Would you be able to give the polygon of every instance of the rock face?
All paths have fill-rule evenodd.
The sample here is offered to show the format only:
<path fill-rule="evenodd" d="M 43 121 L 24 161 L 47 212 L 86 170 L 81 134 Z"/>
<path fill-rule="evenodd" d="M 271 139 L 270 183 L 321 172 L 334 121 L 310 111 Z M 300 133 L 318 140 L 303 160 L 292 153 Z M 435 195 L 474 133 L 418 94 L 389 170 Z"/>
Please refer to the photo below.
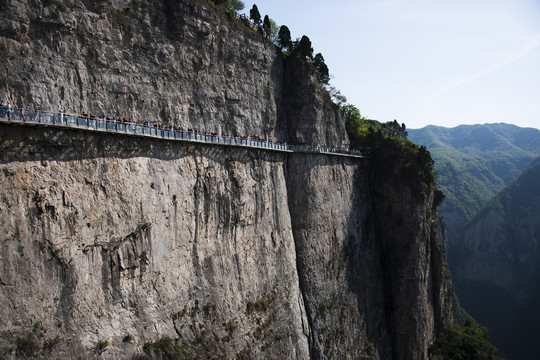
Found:
<path fill-rule="evenodd" d="M 398 160 L 382 170 L 377 160 L 323 155 L 292 154 L 57 129 L 0 124 L 0 240 L 0 354 L 7 358 L 34 356 L 42 358 L 132 358 L 143 352 L 156 359 L 172 349 L 186 358 L 395 359 L 425 359 L 437 333 L 452 321 L 449 284 L 435 221 L 437 217 L 431 192 L 420 198 L 400 178 Z M 68 111 L 102 113 L 143 121 L 147 119 L 206 131 L 257 136 L 298 143 L 340 146 L 348 143 L 339 112 L 316 83 L 309 64 L 287 60 L 270 44 L 206 1 L 164 1 L 122 3 L 114 1 L 37 2 L 36 6 L 14 0 L 2 8 L 1 64 L 0 92 L 12 101 L 47 108 L 63 105 Z"/>
<path fill-rule="evenodd" d="M 298 271 L 307 314 L 311 329 L 312 357 L 317 358 L 333 358 L 428 359 L 428 346 L 433 342 L 436 332 L 450 320 L 451 303 L 448 279 L 443 275 L 441 245 L 435 229 L 436 211 L 432 212 L 433 196 L 420 201 L 413 196 L 410 187 L 398 180 L 398 173 L 391 176 L 379 170 L 377 163 L 343 164 L 338 159 L 314 157 L 308 159 L 298 156 L 289 161 L 288 178 L 291 216 L 298 260 Z"/>
<path fill-rule="evenodd" d="M 348 143 L 342 118 L 335 108 L 328 108 L 328 96 L 305 79 L 315 79 L 314 68 L 288 63 L 271 42 L 265 40 L 238 21 L 224 15 L 222 10 L 203 0 L 172 1 L 164 0 L 119 2 L 103 1 L 74 1 L 66 7 L 59 6 L 59 2 L 50 1 L 31 6 L 24 1 L 13 1 L 3 6 L 0 45 L 2 53 L 11 55 L 0 60 L 0 99 L 24 106 L 31 106 L 39 109 L 90 114 L 132 119 L 140 123 L 147 121 L 231 135 L 257 136 L 274 140 L 342 147 Z"/>
<path fill-rule="evenodd" d="M 540 175 L 540 158 L 537 158 L 518 178 L 493 198 L 486 207 L 466 228 L 464 240 L 465 247 L 463 261 L 456 270 L 456 275 L 464 289 L 462 297 L 464 305 L 469 306 L 473 315 L 490 327 L 490 331 L 494 340 L 506 357 L 512 359 L 535 359 L 540 348 L 534 338 L 534 330 L 540 320 L 540 313 L 537 309 L 537 304 L 540 299 L 540 276 L 538 240 L 540 236 L 540 190 L 537 179 Z"/>
<path fill-rule="evenodd" d="M 443 309 L 449 293 L 446 280 L 441 278 L 443 264 L 432 225 L 436 213 L 430 213 L 431 196 L 421 203 L 407 196 L 407 188 L 374 180 L 369 160 L 315 155 L 293 155 L 201 145 L 192 145 L 66 130 L 0 126 L 2 156 L 0 176 L 5 187 L 1 200 L 1 298 L 2 302 L 0 344 L 4 352 L 19 353 L 9 345 L 34 332 L 40 341 L 40 357 L 92 355 L 116 358 L 142 351 L 142 345 L 166 337 L 181 337 L 189 351 L 202 357 L 232 357 L 243 352 L 257 358 L 322 358 L 425 359 L 438 327 L 451 319 L 448 310 Z"/>
<path fill-rule="evenodd" d="M 40 322 L 45 337 L 60 336 L 67 341 L 66 354 L 72 357 L 97 347 L 100 341 L 110 341 L 107 357 L 116 358 L 135 350 L 134 346 L 164 336 L 181 336 L 186 341 L 196 342 L 198 352 L 207 351 L 206 355 L 235 354 L 246 347 L 255 355 L 264 348 L 266 357 L 278 357 L 278 351 L 295 358 L 309 358 L 308 343 L 305 333 L 309 333 L 298 285 L 295 250 L 287 201 L 283 156 L 239 150 L 226 151 L 220 148 L 193 146 L 73 133 L 30 131 L 23 128 L 3 129 L 2 139 L 20 138 L 28 147 L 21 159 L 4 162 L 2 177 L 16 188 L 2 195 L 2 291 L 2 302 L 11 306 L 2 308 L 2 334 L 5 341 L 9 332 Z M 3 153 L 17 153 L 15 148 L 3 148 Z"/>

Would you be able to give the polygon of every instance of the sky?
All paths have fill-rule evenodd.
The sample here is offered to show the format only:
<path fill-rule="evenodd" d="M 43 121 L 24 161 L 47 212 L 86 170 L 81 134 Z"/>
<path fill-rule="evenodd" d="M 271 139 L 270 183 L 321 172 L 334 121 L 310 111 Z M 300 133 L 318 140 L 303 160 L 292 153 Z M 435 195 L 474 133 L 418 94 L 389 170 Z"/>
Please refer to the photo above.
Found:
<path fill-rule="evenodd" d="M 347 102 L 358 107 L 363 116 L 384 122 L 396 120 L 413 129 L 431 125 L 454 127 L 462 124 L 509 123 L 524 127 L 540 128 L 540 0 L 325 0 L 298 1 L 272 0 L 245 1 L 245 13 L 256 3 L 262 16 L 267 15 L 279 25 L 285 25 L 289 28 L 293 39 L 306 35 L 310 38 L 315 54 L 321 52 L 330 71 L 331 83 L 347 98 Z"/>

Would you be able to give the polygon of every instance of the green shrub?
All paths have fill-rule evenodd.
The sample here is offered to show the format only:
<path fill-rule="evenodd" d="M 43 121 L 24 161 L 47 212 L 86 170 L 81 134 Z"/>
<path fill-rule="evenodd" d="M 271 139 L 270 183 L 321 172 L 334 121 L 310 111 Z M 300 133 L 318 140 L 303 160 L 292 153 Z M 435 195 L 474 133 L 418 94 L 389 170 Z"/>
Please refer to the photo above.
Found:
<path fill-rule="evenodd" d="M 248 360 L 252 359 L 251 352 L 247 347 L 244 347 L 240 352 L 236 354 L 236 359 L 239 360 Z"/>
<path fill-rule="evenodd" d="M 33 333 L 28 333 L 27 335 L 17 338 L 16 342 L 16 346 L 17 354 L 23 355 L 27 357 L 34 357 L 39 353 L 41 349 L 41 345 L 37 337 Z"/>
<path fill-rule="evenodd" d="M 51 349 L 53 348 L 62 341 L 62 339 L 58 334 L 56 337 L 47 339 L 45 343 L 45 347 L 49 349 Z"/>
<path fill-rule="evenodd" d="M 96 350 L 100 355 L 110 344 L 109 342 L 106 338 L 105 340 L 101 340 L 97 342 L 96 346 Z"/>
<path fill-rule="evenodd" d="M 251 301 L 247 302 L 246 307 L 247 313 L 250 314 L 254 312 L 263 312 L 267 311 L 277 298 L 277 295 L 269 293 L 260 297 L 255 301 Z"/>
<path fill-rule="evenodd" d="M 494 360 L 501 359 L 498 355 L 496 350 L 491 343 L 487 333 L 486 329 L 468 320 L 463 326 L 459 325 L 452 325 L 438 337 L 436 341 L 430 350 L 432 360 L 447 360 L 445 359 L 460 360 L 474 359 L 481 360 Z"/>
<path fill-rule="evenodd" d="M 159 340 L 155 342 L 149 343 L 145 343 L 143 347 L 143 351 L 148 355 L 154 354 L 165 359 L 177 360 L 188 359 L 193 359 L 193 354 L 191 350 L 183 344 L 181 338 L 173 339 L 169 337 L 164 337 Z"/>

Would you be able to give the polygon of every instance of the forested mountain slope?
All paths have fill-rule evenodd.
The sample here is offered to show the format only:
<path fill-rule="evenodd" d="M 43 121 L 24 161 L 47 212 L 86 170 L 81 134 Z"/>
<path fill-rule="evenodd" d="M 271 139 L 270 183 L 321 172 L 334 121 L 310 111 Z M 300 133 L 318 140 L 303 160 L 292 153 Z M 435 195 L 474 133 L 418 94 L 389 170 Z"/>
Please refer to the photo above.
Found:
<path fill-rule="evenodd" d="M 461 260 L 453 272 L 460 285 L 460 298 L 464 307 L 478 320 L 489 327 L 494 341 L 511 359 L 536 359 L 540 351 L 540 347 L 536 339 L 537 327 L 540 322 L 540 312 L 537 305 L 540 300 L 540 213 L 540 156 L 524 171 L 521 176 L 495 196 L 466 227 L 463 246 L 460 256 Z"/>
<path fill-rule="evenodd" d="M 435 167 L 438 172 L 438 186 L 447 196 L 440 208 L 440 213 L 446 224 L 450 268 L 462 306 L 483 325 L 488 326 L 495 345 L 510 359 L 533 359 L 538 353 L 530 336 L 535 333 L 532 325 L 539 322 L 539 314 L 532 305 L 540 299 L 538 285 L 538 252 L 536 244 L 540 234 L 539 218 L 540 170 L 540 130 L 505 124 L 486 124 L 482 125 L 464 125 L 453 128 L 430 126 L 417 130 L 409 130 L 409 138 L 417 143 L 426 145 L 435 161 Z"/>
<path fill-rule="evenodd" d="M 453 128 L 430 126 L 420 129 L 408 129 L 409 137 L 413 142 L 426 146 L 433 157 L 438 174 L 437 181 L 439 189 L 447 196 L 440 207 L 440 213 L 446 223 L 449 265 L 452 270 L 455 266 L 455 262 L 459 261 L 456 252 L 463 237 L 463 230 L 465 226 L 486 203 L 499 191 L 519 176 L 521 172 L 536 156 L 540 155 L 540 130 L 531 128 L 521 128 L 514 125 L 499 123 L 500 124 L 463 125 Z"/>
<path fill-rule="evenodd" d="M 523 169 L 540 153 L 540 130 L 529 128 L 521 128 L 514 125 L 499 123 L 500 124 L 464 125 L 453 128 L 430 126 L 420 129 L 408 129 L 409 139 L 418 144 L 425 145 L 432 154 L 438 174 L 438 186 L 445 194 L 447 202 L 464 215 L 466 220 L 472 219 L 476 213 L 486 202 L 506 185 L 518 177 Z"/>

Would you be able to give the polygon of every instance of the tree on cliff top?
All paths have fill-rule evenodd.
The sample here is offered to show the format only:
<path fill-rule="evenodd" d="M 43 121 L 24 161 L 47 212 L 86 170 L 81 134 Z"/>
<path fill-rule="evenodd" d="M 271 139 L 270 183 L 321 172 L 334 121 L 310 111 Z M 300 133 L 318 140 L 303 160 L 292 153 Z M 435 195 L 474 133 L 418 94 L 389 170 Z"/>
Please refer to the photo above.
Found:
<path fill-rule="evenodd" d="M 270 18 L 269 20 L 270 24 L 270 32 L 269 37 L 272 41 L 275 45 L 276 44 L 278 35 L 279 28 L 274 20 Z"/>
<path fill-rule="evenodd" d="M 265 15 L 263 22 L 263 28 L 265 35 L 275 43 L 276 42 L 278 30 L 277 25 L 268 15 Z"/>
<path fill-rule="evenodd" d="M 320 78 L 320 81 L 324 84 L 328 84 L 330 80 L 329 70 L 327 65 L 325 64 L 324 59 L 321 53 L 319 53 L 315 55 L 313 62 L 314 66 L 318 69 Z"/>
<path fill-rule="evenodd" d="M 360 149 L 364 147 L 364 143 L 366 138 L 368 134 L 369 126 L 357 107 L 351 104 L 346 104 L 341 109 L 345 119 L 346 130 L 349 136 L 350 141 L 353 148 Z"/>
<path fill-rule="evenodd" d="M 245 5 L 241 0 L 213 0 L 214 5 L 219 5 L 224 7 L 232 11 L 238 12 L 244 9 Z"/>
<path fill-rule="evenodd" d="M 261 16 L 257 6 L 254 4 L 250 11 L 250 19 L 253 20 L 256 25 L 259 26 L 261 25 Z"/>
<path fill-rule="evenodd" d="M 226 0 L 226 5 L 229 9 L 237 12 L 243 10 L 245 6 L 243 2 L 239 0 L 228 0 L 227 2 Z"/>
<path fill-rule="evenodd" d="M 305 35 L 302 36 L 302 37 L 295 47 L 294 46 L 293 52 L 296 56 L 301 57 L 307 57 L 311 59 L 313 59 L 313 51 L 312 44 L 309 38 Z"/>
<path fill-rule="evenodd" d="M 278 43 L 282 49 L 290 51 L 292 46 L 291 35 L 290 31 L 287 26 L 283 25 L 282 25 L 279 30 L 278 35 L 278 40 L 277 38 Z"/>

